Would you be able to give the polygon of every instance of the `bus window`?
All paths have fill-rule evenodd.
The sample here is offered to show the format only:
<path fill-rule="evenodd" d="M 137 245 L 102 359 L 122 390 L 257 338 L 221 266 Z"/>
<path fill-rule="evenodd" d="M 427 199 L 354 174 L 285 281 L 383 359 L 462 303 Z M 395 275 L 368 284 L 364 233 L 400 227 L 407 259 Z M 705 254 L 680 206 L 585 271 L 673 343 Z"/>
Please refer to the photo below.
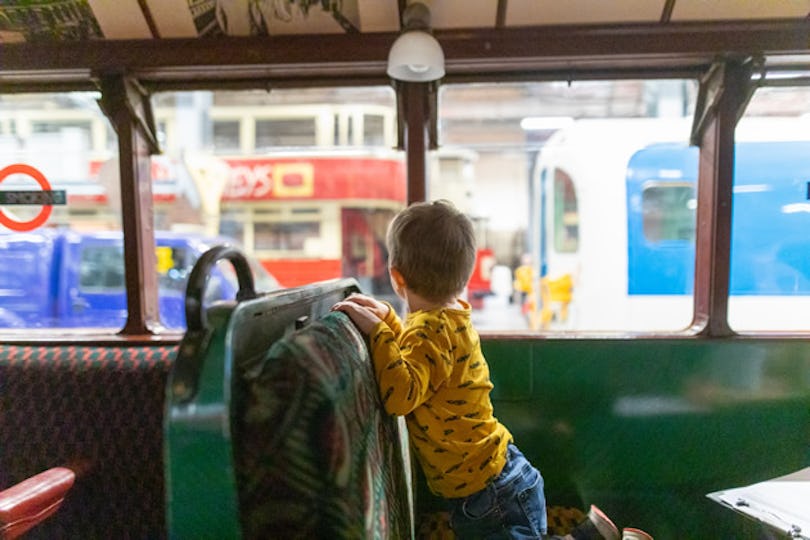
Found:
<path fill-rule="evenodd" d="M 212 125 L 213 133 L 213 145 L 218 153 L 238 152 L 240 148 L 240 123 L 235 120 L 215 120 Z"/>
<path fill-rule="evenodd" d="M 267 152 L 280 147 L 310 147 L 316 145 L 316 131 L 315 118 L 305 118 L 303 119 L 257 119 L 255 125 L 255 149 L 259 152 Z"/>
<path fill-rule="evenodd" d="M 295 222 L 291 223 L 256 223 L 254 231 L 254 250 L 271 250 L 293 252 L 305 252 L 309 243 L 320 238 L 320 222 Z"/>
<path fill-rule="evenodd" d="M 23 291 L 30 291 L 20 297 L 13 285 L 0 294 L 0 328 L 66 328 L 80 326 L 116 326 L 119 319 L 101 316 L 87 317 L 88 308 L 80 297 L 86 294 L 115 290 L 123 284 L 123 251 L 100 249 L 75 257 L 69 254 L 68 237 L 75 234 L 88 236 L 120 230 L 120 208 L 112 198 L 107 170 L 99 166 L 117 154 L 114 132 L 97 103 L 100 96 L 97 92 L 59 92 L 61 93 L 9 94 L 0 96 L 0 169 L 13 172 L 3 174 L 2 191 L 43 191 L 48 185 L 57 202 L 49 207 L 4 199 L 0 209 L 6 219 L 0 228 L 0 265 L 4 270 L 19 273 Z M 120 306 L 117 299 L 99 304 L 95 315 L 108 308 L 114 310 L 125 304 L 122 296 Z"/>
<path fill-rule="evenodd" d="M 439 127 L 440 145 L 436 158 L 461 148 L 476 154 L 456 171 L 446 168 L 430 168 L 430 198 L 447 197 L 476 221 L 480 252 L 494 259 L 488 291 L 477 291 L 484 301 L 472 304 L 478 328 L 495 330 L 594 331 L 679 331 L 689 326 L 693 313 L 694 213 L 690 193 L 643 191 L 644 182 L 669 177 L 662 162 L 630 162 L 636 153 L 655 143 L 677 142 L 687 147 L 698 83 L 694 80 L 604 80 L 475 84 L 443 84 L 440 89 Z M 530 295 L 513 294 L 514 273 L 524 259 L 532 261 L 534 281 Z M 651 272 L 649 261 L 672 260 L 681 279 L 675 293 L 665 268 Z M 674 236 L 684 243 L 661 257 L 664 242 L 650 243 L 645 234 L 659 238 Z M 460 111 L 498 111 L 493 114 Z M 685 184 L 693 188 L 694 175 Z"/>
<path fill-rule="evenodd" d="M 189 231 L 210 231 L 230 239 L 255 258 L 285 288 L 344 276 L 357 278 L 365 292 L 389 294 L 384 236 L 389 220 L 405 203 L 406 176 L 404 154 L 390 150 L 395 146 L 395 94 L 390 87 L 275 89 L 272 93 L 248 91 L 186 92 L 162 93 L 154 96 L 155 116 L 168 127 L 166 145 L 166 200 L 155 200 L 155 214 L 163 216 L 170 229 Z"/>
<path fill-rule="evenodd" d="M 733 191 L 730 272 L 729 325 L 737 332 L 779 330 L 810 330 L 810 222 L 810 204 L 808 200 L 810 177 L 810 92 L 807 87 L 765 86 L 756 91 L 737 127 Z"/>
<path fill-rule="evenodd" d="M 363 117 L 363 145 L 368 147 L 383 146 L 385 143 L 386 138 L 385 127 L 385 117 L 380 114 L 365 114 Z"/>

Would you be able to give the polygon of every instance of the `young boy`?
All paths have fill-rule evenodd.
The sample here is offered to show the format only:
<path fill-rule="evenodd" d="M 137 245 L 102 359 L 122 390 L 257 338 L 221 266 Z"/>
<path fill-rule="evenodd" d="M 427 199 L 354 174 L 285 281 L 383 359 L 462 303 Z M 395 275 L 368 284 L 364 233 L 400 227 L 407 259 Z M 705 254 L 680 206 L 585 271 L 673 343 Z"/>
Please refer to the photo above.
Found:
<path fill-rule="evenodd" d="M 347 313 L 361 331 L 369 336 L 374 367 L 382 400 L 388 414 L 405 415 L 411 443 L 431 490 L 451 504 L 451 527 L 458 538 L 543 538 L 548 530 L 542 477 L 514 444 L 509 430 L 495 418 L 489 394 L 493 387 L 477 333 L 472 325 L 470 305 L 460 298 L 475 264 L 476 246 L 472 222 L 447 201 L 413 204 L 395 216 L 388 230 L 389 272 L 394 292 L 407 303 L 408 313 L 404 326 L 390 305 L 356 293 L 332 308 Z M 586 519 L 570 536 L 576 539 L 618 540 L 618 529 L 594 506 Z"/>

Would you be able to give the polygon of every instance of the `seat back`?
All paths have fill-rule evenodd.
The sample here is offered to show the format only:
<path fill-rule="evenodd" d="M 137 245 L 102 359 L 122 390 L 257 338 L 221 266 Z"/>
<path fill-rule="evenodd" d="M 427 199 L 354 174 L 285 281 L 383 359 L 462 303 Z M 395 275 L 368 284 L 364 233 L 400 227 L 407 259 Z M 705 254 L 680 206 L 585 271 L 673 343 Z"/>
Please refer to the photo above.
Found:
<path fill-rule="evenodd" d="M 382 407 L 368 350 L 364 338 L 344 313 L 331 313 L 278 340 L 265 354 L 246 362 L 244 400 L 238 411 L 235 437 L 237 478 L 240 489 L 243 532 L 249 538 L 411 538 L 412 530 L 408 445 L 402 420 L 388 415 Z"/>
<path fill-rule="evenodd" d="M 244 274 L 239 252 L 220 246 L 202 255 L 191 274 L 186 302 L 188 327 L 167 386 L 165 425 L 165 454 L 168 528 L 170 537 L 287 538 L 291 536 L 353 538 L 370 527 L 376 538 L 411 538 L 413 529 L 412 504 L 404 424 L 383 414 L 365 341 L 344 314 L 328 314 L 332 304 L 359 290 L 354 279 L 334 280 L 262 295 L 255 294 L 249 274 Z M 199 300 L 204 290 L 205 273 L 223 257 L 234 263 L 241 284 L 237 302 L 216 305 L 204 311 Z"/>

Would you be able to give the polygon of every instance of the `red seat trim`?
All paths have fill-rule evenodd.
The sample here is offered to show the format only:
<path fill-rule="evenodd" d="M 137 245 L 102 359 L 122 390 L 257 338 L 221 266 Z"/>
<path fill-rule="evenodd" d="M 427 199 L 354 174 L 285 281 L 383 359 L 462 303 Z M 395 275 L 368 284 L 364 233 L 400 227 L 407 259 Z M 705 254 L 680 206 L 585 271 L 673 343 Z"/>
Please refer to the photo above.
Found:
<path fill-rule="evenodd" d="M 11 540 L 18 537 L 54 513 L 60 506 L 75 480 L 75 474 L 72 470 L 62 467 L 53 467 L 0 492 L 0 539 L 5 540 Z"/>

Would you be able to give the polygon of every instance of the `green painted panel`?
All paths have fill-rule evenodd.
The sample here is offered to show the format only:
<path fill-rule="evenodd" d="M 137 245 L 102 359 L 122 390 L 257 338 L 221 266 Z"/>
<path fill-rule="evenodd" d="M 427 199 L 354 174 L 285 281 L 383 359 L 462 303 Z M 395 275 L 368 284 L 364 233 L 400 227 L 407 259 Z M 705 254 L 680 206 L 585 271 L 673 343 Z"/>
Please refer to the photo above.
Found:
<path fill-rule="evenodd" d="M 506 370 L 499 370 L 498 379 L 492 394 L 493 399 L 503 401 L 528 400 L 532 397 L 533 383 L 532 371 L 534 367 L 531 348 L 521 350 L 522 357 L 517 357 L 520 361 L 508 362 L 510 358 L 515 358 L 515 352 L 509 342 L 500 342 L 494 341 L 489 343 L 487 350 L 488 363 L 496 358 L 509 363 L 510 369 Z"/>
<path fill-rule="evenodd" d="M 768 479 L 810 465 L 810 342 L 802 340 L 752 339 L 694 339 L 576 339 L 512 340 L 484 339 L 483 344 L 496 388 L 493 399 L 497 416 L 509 427 L 524 452 L 543 473 L 549 504 L 582 506 L 594 503 L 604 508 L 620 525 L 647 528 L 657 539 L 712 538 L 760 538 L 757 526 L 704 497 L 707 492 Z"/>
<path fill-rule="evenodd" d="M 226 334 L 232 309 L 224 307 L 209 311 L 208 320 L 212 333 L 208 346 L 199 348 L 198 355 L 202 357 L 198 391 L 192 400 L 185 402 L 173 396 L 171 379 L 167 389 L 167 405 L 164 420 L 164 463 L 166 472 L 167 528 L 169 538 L 241 538 L 241 530 L 232 443 L 230 386 L 231 382 L 231 352 L 226 345 Z"/>

